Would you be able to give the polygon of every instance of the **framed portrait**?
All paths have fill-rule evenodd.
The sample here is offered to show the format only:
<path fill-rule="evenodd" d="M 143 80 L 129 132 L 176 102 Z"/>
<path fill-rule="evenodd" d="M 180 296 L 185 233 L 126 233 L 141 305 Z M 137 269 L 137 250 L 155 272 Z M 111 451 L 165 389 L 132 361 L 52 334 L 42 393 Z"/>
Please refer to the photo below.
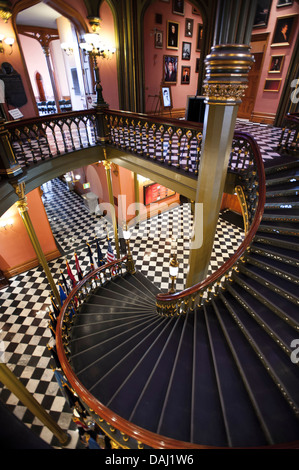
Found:
<path fill-rule="evenodd" d="M 185 60 L 190 60 L 191 56 L 191 43 L 189 42 L 184 42 L 183 40 L 182 45 L 182 59 Z"/>
<path fill-rule="evenodd" d="M 172 0 L 172 13 L 184 16 L 184 0 Z"/>
<path fill-rule="evenodd" d="M 155 48 L 162 48 L 163 46 L 163 31 L 159 30 L 156 30 L 155 33 Z"/>
<path fill-rule="evenodd" d="M 293 0 L 278 0 L 277 3 L 276 7 L 279 8 L 277 7 L 292 6 L 293 4 Z"/>
<path fill-rule="evenodd" d="M 271 59 L 268 72 L 271 73 L 280 73 L 282 70 L 282 68 L 285 56 L 283 55 L 273 55 L 271 58 Z"/>
<path fill-rule="evenodd" d="M 172 108 L 172 102 L 171 87 L 166 85 L 162 85 L 161 88 L 161 100 L 162 106 L 164 109 L 168 109 Z"/>
<path fill-rule="evenodd" d="M 201 49 L 202 40 L 203 30 L 203 24 L 200 24 L 200 22 L 197 26 L 197 34 L 196 47 L 196 51 L 200 51 Z"/>
<path fill-rule="evenodd" d="M 182 66 L 181 71 L 181 84 L 186 84 L 186 85 L 190 83 L 190 77 L 191 67 L 189 66 Z"/>
<path fill-rule="evenodd" d="M 176 84 L 177 82 L 178 59 L 178 56 L 167 55 L 163 55 L 163 83 L 168 84 L 166 83 L 172 84 Z"/>
<path fill-rule="evenodd" d="M 272 3 L 272 0 L 257 0 L 257 4 L 256 9 L 253 25 L 253 28 L 264 27 L 268 26 L 268 21 Z"/>
<path fill-rule="evenodd" d="M 167 48 L 170 49 L 174 49 L 178 50 L 179 27 L 181 25 L 177 22 L 169 21 L 167 21 Z"/>
<path fill-rule="evenodd" d="M 272 79 L 268 78 L 265 80 L 264 91 L 267 92 L 278 92 L 280 88 L 281 82 L 282 79 Z"/>
<path fill-rule="evenodd" d="M 291 44 L 292 37 L 295 24 L 297 19 L 297 15 L 288 15 L 288 16 L 277 18 L 273 36 L 272 39 L 271 47 L 282 46 L 287 46 Z"/>
<path fill-rule="evenodd" d="M 190 37 L 190 39 L 193 35 L 193 19 L 187 18 L 185 20 L 185 37 Z"/>

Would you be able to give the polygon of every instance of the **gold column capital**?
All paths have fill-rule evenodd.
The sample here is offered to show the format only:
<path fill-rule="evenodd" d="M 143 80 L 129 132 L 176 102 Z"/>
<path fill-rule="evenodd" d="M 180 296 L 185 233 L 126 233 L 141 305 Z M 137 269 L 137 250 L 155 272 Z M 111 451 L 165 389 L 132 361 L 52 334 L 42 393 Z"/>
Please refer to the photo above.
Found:
<path fill-rule="evenodd" d="M 15 192 L 17 195 L 19 199 L 16 203 L 16 205 L 20 213 L 21 212 L 22 213 L 27 211 L 28 209 L 27 198 L 25 195 L 25 182 L 23 182 L 13 185 Z"/>
<path fill-rule="evenodd" d="M 111 165 L 112 165 L 111 161 L 105 160 L 102 161 L 104 167 L 106 171 L 111 169 Z"/>
<path fill-rule="evenodd" d="M 250 51 L 250 46 L 237 44 L 227 44 L 212 46 L 211 53 L 205 58 L 206 72 L 206 76 L 204 82 L 204 94 L 207 103 L 228 104 L 239 104 L 244 93 L 247 87 L 248 77 L 248 72 L 254 59 Z"/>

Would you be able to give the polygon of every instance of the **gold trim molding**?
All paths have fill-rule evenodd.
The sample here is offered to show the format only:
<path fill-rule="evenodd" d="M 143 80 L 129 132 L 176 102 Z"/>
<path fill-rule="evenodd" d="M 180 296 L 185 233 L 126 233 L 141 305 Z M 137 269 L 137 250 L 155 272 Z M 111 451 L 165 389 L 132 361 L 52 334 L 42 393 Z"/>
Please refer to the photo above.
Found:
<path fill-rule="evenodd" d="M 242 96 L 243 97 L 248 86 L 244 84 L 227 84 L 206 84 L 203 86 L 204 90 L 203 95 L 209 98 L 209 102 L 215 101 L 219 102 L 219 100 L 226 103 L 230 101 L 234 103 L 241 100 Z"/>

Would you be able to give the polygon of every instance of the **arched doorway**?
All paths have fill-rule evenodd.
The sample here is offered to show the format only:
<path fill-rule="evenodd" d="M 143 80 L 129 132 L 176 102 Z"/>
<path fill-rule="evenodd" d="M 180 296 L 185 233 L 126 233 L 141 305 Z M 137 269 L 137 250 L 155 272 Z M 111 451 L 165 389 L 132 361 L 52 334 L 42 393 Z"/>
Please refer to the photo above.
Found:
<path fill-rule="evenodd" d="M 28 1 L 24 0 L 18 3 L 15 8 L 13 20 L 21 52 L 26 66 L 32 89 L 32 93 L 38 109 L 41 101 L 47 105 L 43 107 L 44 113 L 83 109 L 88 106 L 87 96 L 93 92 L 93 76 L 90 69 L 89 58 L 83 56 L 78 46 L 79 35 L 85 32 L 87 28 L 83 20 L 79 17 L 77 12 L 70 7 L 65 8 L 66 4 L 62 4 L 59 0 L 45 3 L 33 1 L 28 5 Z M 35 79 L 36 74 L 43 76 L 44 100 L 40 100 L 38 83 Z M 64 51 L 61 46 L 63 43 L 67 44 Z"/>

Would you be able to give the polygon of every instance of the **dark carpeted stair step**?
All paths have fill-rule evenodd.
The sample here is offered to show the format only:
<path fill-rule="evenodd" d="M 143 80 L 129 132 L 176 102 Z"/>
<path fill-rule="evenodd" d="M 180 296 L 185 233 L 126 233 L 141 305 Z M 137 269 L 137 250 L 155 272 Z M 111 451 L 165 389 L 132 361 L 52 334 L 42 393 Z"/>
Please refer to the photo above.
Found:
<path fill-rule="evenodd" d="M 299 222 L 299 209 L 277 209 L 273 211 L 273 210 L 270 211 L 266 209 L 263 214 L 262 220 L 267 222 L 268 221 L 273 221 L 281 223 L 287 222 L 285 223 L 298 224 Z"/>
<path fill-rule="evenodd" d="M 192 402 L 193 416 L 191 426 L 191 442 L 195 442 L 197 437 L 198 444 L 209 445 L 213 442 L 214 446 L 227 446 L 228 442 L 225 419 L 223 415 L 221 397 L 218 392 L 218 387 L 217 383 L 218 377 L 215 373 L 213 352 L 210 347 L 210 343 L 204 311 L 202 309 L 194 312 L 194 341 L 193 376 L 193 387 Z"/>
<path fill-rule="evenodd" d="M 299 201 L 294 200 L 294 197 L 291 201 L 285 202 L 286 201 L 280 202 L 276 201 L 276 202 L 271 199 L 270 198 L 270 202 L 266 202 L 264 206 L 264 210 L 268 212 L 271 211 L 276 210 L 274 209 L 285 211 L 285 213 L 289 213 L 291 211 L 295 212 L 299 207 Z"/>
<path fill-rule="evenodd" d="M 255 253 L 263 256 L 268 259 L 280 261 L 284 263 L 299 267 L 299 252 L 297 251 L 288 249 L 283 247 L 271 245 L 271 246 L 260 243 L 255 241 L 255 242 L 251 244 L 250 251 L 251 253 Z"/>
<path fill-rule="evenodd" d="M 269 160 L 267 160 L 264 164 L 266 177 L 268 178 L 268 174 L 269 175 L 280 173 L 286 171 L 292 170 L 298 168 L 299 164 L 299 161 L 297 156 L 291 156 L 286 154 L 282 154 L 280 158 Z"/>
<path fill-rule="evenodd" d="M 103 375 L 118 363 L 120 359 L 132 350 L 143 338 L 147 334 L 154 328 L 155 324 L 160 322 L 161 318 L 157 317 L 154 321 L 150 316 L 133 322 L 125 321 L 120 325 L 104 329 L 103 331 L 70 342 L 71 356 L 71 360 L 74 369 L 79 379 L 87 389 L 91 391 L 96 387 L 97 383 Z"/>
<path fill-rule="evenodd" d="M 139 295 L 127 289 L 126 294 L 118 292 L 114 292 L 113 285 L 110 284 L 105 287 L 101 287 L 97 289 L 94 293 L 92 297 L 92 302 L 89 298 L 89 303 L 101 303 L 101 298 L 107 299 L 111 299 L 116 302 L 119 302 L 122 306 L 130 305 L 134 306 L 135 305 L 142 307 L 152 306 L 155 305 L 155 298 L 150 299 L 139 292 Z"/>
<path fill-rule="evenodd" d="M 282 349 L 286 354 L 291 355 L 291 343 L 299 331 L 299 327 L 295 329 L 286 322 L 279 316 L 275 314 L 272 310 L 259 301 L 259 299 L 255 297 L 241 286 L 236 283 L 227 283 L 227 290 L 225 293 L 221 294 L 221 298 L 224 303 L 227 301 L 227 292 L 238 302 L 237 310 L 241 310 L 244 309 L 267 333 Z"/>
<path fill-rule="evenodd" d="M 270 290 L 278 294 L 282 297 L 293 303 L 298 307 L 299 305 L 299 298 L 297 295 L 299 286 L 285 279 L 279 278 L 278 276 L 267 271 L 261 271 L 260 267 L 253 265 L 247 264 L 240 266 L 240 272 L 264 286 L 265 286 Z"/>
<path fill-rule="evenodd" d="M 251 252 L 251 254 L 246 257 L 247 262 L 256 266 L 267 272 L 275 274 L 277 277 L 279 283 L 281 278 L 299 285 L 299 274 L 298 265 L 289 264 L 286 260 L 286 258 L 283 260 L 267 258 L 264 254 Z"/>
<path fill-rule="evenodd" d="M 269 194 L 272 195 L 275 193 L 282 193 L 283 196 L 286 192 L 288 196 L 291 191 L 296 197 L 296 194 L 298 194 L 299 185 L 299 181 L 295 178 L 290 177 L 288 181 L 282 182 L 277 181 L 279 180 L 271 180 L 271 184 L 266 185 L 266 192 L 267 198 Z"/>
<path fill-rule="evenodd" d="M 286 299 L 259 282 L 255 280 L 240 271 L 238 274 L 234 273 L 233 278 L 236 282 L 249 292 L 255 297 L 283 319 L 295 328 L 297 328 L 299 324 L 299 314 L 298 307 L 291 302 Z"/>
<path fill-rule="evenodd" d="M 286 170 L 282 170 L 278 172 L 272 173 L 267 174 L 266 183 L 266 187 L 268 187 L 276 184 L 292 182 L 297 181 L 299 180 L 299 169 L 297 168 L 291 168 Z"/>
<path fill-rule="evenodd" d="M 206 308 L 206 318 L 211 350 L 213 357 L 215 373 L 217 380 L 219 393 L 227 436 L 228 446 L 243 446 L 266 445 L 267 441 L 265 437 L 252 402 L 249 397 L 247 390 L 239 370 L 236 362 L 236 358 L 231 349 L 224 334 L 216 312 L 211 305 Z"/>
<path fill-rule="evenodd" d="M 299 430 L 298 411 L 299 392 L 298 388 L 299 378 L 299 370 L 276 344 L 272 339 L 244 310 L 239 308 L 239 304 L 227 293 L 225 303 L 222 308 L 219 299 L 216 303 L 218 309 L 218 319 L 221 324 L 234 355 L 235 360 L 239 370 L 244 379 L 248 393 L 253 403 L 262 428 L 269 443 L 295 440 Z"/>
<path fill-rule="evenodd" d="M 295 251 L 299 251 L 299 246 L 297 237 L 281 233 L 268 232 L 268 233 L 257 232 L 256 237 L 255 235 L 254 241 L 267 245 L 272 246 L 284 248 Z"/>
<path fill-rule="evenodd" d="M 298 224 L 289 222 L 279 222 L 279 223 L 274 221 L 262 220 L 259 226 L 258 231 L 259 232 L 266 232 L 273 233 L 271 232 L 278 233 L 284 235 L 289 235 L 294 237 L 298 237 L 299 235 L 299 231 Z"/>

